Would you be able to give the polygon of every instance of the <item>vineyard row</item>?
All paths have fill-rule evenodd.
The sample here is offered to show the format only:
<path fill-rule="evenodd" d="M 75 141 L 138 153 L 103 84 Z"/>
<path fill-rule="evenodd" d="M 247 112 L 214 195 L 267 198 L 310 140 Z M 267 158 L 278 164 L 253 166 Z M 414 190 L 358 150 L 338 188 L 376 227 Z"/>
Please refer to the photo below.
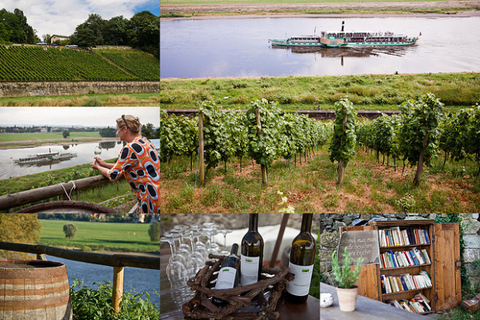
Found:
<path fill-rule="evenodd" d="M 199 136 L 203 135 L 204 162 L 207 168 L 212 168 L 235 157 L 240 159 L 250 157 L 267 170 L 274 160 L 281 158 L 292 159 L 320 145 L 329 143 L 330 160 L 339 162 L 339 181 L 342 167 L 347 165 L 359 147 L 369 148 L 377 152 L 377 160 L 380 154 L 400 161 L 411 166 L 417 166 L 416 184 L 418 183 L 423 165 L 430 165 L 431 160 L 439 156 L 441 150 L 445 152 L 445 161 L 449 158 L 457 161 L 466 158 L 472 158 L 480 165 L 480 107 L 476 106 L 453 114 L 444 114 L 443 105 L 433 94 L 428 94 L 415 101 L 407 101 L 400 106 L 401 114 L 389 116 L 384 115 L 372 121 L 359 121 L 352 103 L 346 99 L 335 103 L 336 121 L 321 122 L 296 113 L 288 113 L 278 109 L 278 104 L 264 99 L 250 102 L 247 113 L 235 111 L 225 111 L 212 102 L 198 102 L 199 116 L 191 119 L 183 116 L 168 115 L 161 110 L 160 140 L 162 161 L 169 161 L 175 156 L 194 156 L 199 151 Z M 199 133 L 199 118 L 201 118 L 203 128 Z"/>

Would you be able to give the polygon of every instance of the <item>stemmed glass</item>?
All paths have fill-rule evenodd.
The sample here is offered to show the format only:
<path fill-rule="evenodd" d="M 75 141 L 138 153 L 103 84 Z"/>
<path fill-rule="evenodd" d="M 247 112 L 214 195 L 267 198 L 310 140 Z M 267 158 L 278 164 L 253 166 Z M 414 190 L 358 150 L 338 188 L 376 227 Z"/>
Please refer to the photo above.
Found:
<path fill-rule="evenodd" d="M 209 243 L 207 249 L 208 253 L 217 254 L 219 250 L 219 246 L 213 241 L 213 236 L 217 234 L 218 233 L 217 229 L 217 225 L 213 223 L 204 223 L 204 231 L 206 235 L 207 235 L 209 239 Z"/>
<path fill-rule="evenodd" d="M 199 269 L 203 267 L 205 261 L 201 253 L 196 251 L 195 248 L 194 242 L 195 234 L 192 230 L 187 230 L 189 231 L 185 231 L 185 238 L 189 239 L 191 244 L 192 252 L 190 258 L 187 262 L 186 268 L 187 267 L 188 276 L 191 277 L 195 276 L 195 275 Z"/>
<path fill-rule="evenodd" d="M 232 232 L 232 230 L 226 229 L 223 229 L 219 230 L 219 233 L 223 234 L 224 238 L 223 250 L 222 250 L 221 254 L 224 255 L 228 255 L 230 253 L 227 248 L 226 245 L 226 240 L 227 234 Z"/>
<path fill-rule="evenodd" d="M 176 258 L 174 247 L 175 238 L 174 238 L 173 234 L 166 233 L 161 239 L 161 241 L 169 243 L 171 254 L 168 265 L 167 264 L 166 270 L 167 276 L 170 283 L 172 287 L 179 287 L 184 285 L 187 278 L 187 270 L 184 264 L 178 260 Z"/>

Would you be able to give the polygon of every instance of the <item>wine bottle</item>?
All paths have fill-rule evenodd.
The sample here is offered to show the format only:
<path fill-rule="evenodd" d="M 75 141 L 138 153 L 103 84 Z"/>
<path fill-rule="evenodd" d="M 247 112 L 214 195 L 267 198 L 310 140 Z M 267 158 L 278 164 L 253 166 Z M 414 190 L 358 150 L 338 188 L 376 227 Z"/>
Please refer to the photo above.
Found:
<path fill-rule="evenodd" d="M 289 301 L 295 303 L 305 303 L 308 297 L 313 270 L 316 250 L 316 242 L 311 233 L 310 233 L 312 222 L 313 214 L 303 214 L 300 233 L 294 238 L 291 249 L 289 266 L 290 270 L 295 276 L 294 280 L 287 283 L 285 298 Z"/>
<path fill-rule="evenodd" d="M 263 239 L 258 231 L 258 214 L 250 214 L 249 219 L 249 230 L 244 236 L 241 243 L 241 262 L 240 266 L 241 274 L 241 285 L 243 286 L 258 282 L 260 279 L 261 270 L 263 261 L 263 251 L 264 243 Z"/>
<path fill-rule="evenodd" d="M 230 255 L 224 258 L 220 268 L 215 286 L 215 289 L 230 289 L 238 286 L 239 282 L 239 273 L 238 271 L 240 263 L 240 259 L 237 255 L 238 248 L 238 244 L 234 243 L 232 246 Z M 226 304 L 226 301 L 213 297 L 212 301 L 217 305 L 222 306 Z"/>

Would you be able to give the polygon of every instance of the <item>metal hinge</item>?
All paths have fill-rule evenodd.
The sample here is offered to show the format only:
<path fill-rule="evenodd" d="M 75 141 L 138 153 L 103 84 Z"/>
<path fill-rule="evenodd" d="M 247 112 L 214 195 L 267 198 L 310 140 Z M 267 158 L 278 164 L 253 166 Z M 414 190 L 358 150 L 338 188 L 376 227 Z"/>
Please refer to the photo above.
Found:
<path fill-rule="evenodd" d="M 460 260 L 456 260 L 455 262 L 455 266 L 458 271 L 460 269 L 462 264 Z"/>

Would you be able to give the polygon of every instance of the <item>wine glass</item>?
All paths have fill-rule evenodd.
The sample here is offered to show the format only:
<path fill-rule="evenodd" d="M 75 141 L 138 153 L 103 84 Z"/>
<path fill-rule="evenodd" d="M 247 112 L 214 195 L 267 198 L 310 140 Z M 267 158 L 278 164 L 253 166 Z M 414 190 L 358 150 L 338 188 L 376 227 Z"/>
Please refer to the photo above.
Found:
<path fill-rule="evenodd" d="M 185 232 L 185 238 L 189 239 L 191 244 L 192 252 L 190 258 L 187 262 L 187 270 L 189 277 L 191 277 L 195 276 L 195 275 L 199 269 L 203 267 L 205 263 L 205 261 L 201 253 L 195 251 L 194 238 L 194 232 L 191 230 L 189 230 Z"/>
<path fill-rule="evenodd" d="M 217 233 L 218 235 L 217 225 L 212 223 L 205 223 L 204 226 L 204 231 L 207 236 L 208 236 L 209 240 L 207 248 L 208 253 L 214 254 L 218 254 L 219 248 L 219 247 L 213 240 L 213 235 L 214 237 Z"/>
<path fill-rule="evenodd" d="M 175 237 L 171 234 L 165 234 L 160 240 L 168 243 L 170 247 L 171 255 L 169 262 L 166 268 L 167 277 L 172 287 L 179 287 L 184 285 L 187 279 L 188 273 L 187 275 L 187 270 L 184 264 L 177 260 L 176 260 L 175 256 L 173 243 L 175 242 Z"/>
<path fill-rule="evenodd" d="M 219 233 L 223 234 L 224 238 L 223 250 L 222 250 L 221 254 L 224 255 L 229 255 L 230 252 L 227 249 L 226 244 L 226 240 L 227 234 L 232 232 L 232 230 L 226 229 L 223 229 L 219 230 Z"/>

